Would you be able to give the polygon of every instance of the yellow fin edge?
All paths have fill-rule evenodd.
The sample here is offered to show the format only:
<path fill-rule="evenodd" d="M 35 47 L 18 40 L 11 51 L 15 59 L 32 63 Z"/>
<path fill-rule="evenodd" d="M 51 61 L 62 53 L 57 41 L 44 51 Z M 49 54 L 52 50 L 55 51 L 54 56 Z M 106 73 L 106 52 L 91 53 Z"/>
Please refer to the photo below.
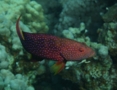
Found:
<path fill-rule="evenodd" d="M 54 75 L 58 74 L 60 71 L 64 69 L 65 65 L 66 64 L 62 61 L 58 61 L 58 62 L 51 66 L 53 67 L 50 68 L 52 73 L 54 73 Z"/>

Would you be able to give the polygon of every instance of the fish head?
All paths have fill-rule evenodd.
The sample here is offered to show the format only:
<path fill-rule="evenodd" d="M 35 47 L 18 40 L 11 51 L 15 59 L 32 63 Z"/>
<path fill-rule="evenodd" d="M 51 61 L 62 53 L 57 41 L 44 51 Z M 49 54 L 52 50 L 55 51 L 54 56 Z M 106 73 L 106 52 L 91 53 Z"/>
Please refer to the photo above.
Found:
<path fill-rule="evenodd" d="M 71 42 L 66 44 L 64 48 L 62 48 L 62 53 L 61 54 L 64 58 L 64 59 L 69 61 L 74 60 L 81 60 L 91 57 L 95 55 L 95 51 L 91 48 L 85 44 L 78 42 L 74 42 L 74 40 L 71 44 Z"/>
<path fill-rule="evenodd" d="M 90 47 L 83 43 L 79 43 L 81 44 L 77 46 L 79 47 L 76 47 L 76 51 L 77 49 L 76 54 L 77 58 L 80 60 L 92 57 L 95 55 L 95 51 Z"/>

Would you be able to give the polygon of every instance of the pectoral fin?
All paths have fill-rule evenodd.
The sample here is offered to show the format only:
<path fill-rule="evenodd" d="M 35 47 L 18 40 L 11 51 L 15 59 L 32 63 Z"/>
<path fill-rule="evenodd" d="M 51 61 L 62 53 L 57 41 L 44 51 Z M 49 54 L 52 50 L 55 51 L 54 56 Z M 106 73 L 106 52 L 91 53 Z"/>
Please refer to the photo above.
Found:
<path fill-rule="evenodd" d="M 58 62 L 54 64 L 51 68 L 51 70 L 54 74 L 54 75 L 58 74 L 61 70 L 63 70 L 65 66 L 65 62 L 63 61 L 58 61 Z"/>

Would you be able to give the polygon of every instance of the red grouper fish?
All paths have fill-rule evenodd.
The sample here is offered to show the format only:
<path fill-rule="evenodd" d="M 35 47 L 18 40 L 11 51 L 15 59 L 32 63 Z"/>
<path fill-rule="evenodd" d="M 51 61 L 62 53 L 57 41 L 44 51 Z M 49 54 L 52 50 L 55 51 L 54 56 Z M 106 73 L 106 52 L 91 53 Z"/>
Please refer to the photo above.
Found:
<path fill-rule="evenodd" d="M 16 23 L 16 27 L 17 33 L 23 46 L 27 52 L 28 52 L 33 56 L 31 57 L 36 57 L 36 59 L 48 59 L 55 60 L 58 62 L 52 66 L 52 69 L 55 74 L 59 73 L 64 67 L 66 62 L 67 61 L 72 60 L 70 61 L 78 60 L 82 60 L 86 58 L 91 57 L 95 55 L 95 51 L 89 47 L 82 43 L 74 41 L 69 39 L 63 38 L 61 38 L 54 36 L 46 34 L 32 33 L 25 32 L 20 30 L 19 25 L 19 23 L 20 17 L 19 17 Z"/>

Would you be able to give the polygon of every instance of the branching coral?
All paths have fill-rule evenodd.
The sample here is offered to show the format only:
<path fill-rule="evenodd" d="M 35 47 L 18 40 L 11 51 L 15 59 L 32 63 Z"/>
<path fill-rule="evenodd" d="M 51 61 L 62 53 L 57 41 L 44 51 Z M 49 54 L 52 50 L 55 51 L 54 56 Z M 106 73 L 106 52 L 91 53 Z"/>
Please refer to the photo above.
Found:
<path fill-rule="evenodd" d="M 21 15 L 25 17 L 23 18 L 25 22 L 25 24 L 27 24 L 32 31 L 37 32 L 37 31 L 42 32 L 44 33 L 48 31 L 48 28 L 45 22 L 44 21 L 43 9 L 42 9 L 41 5 L 35 2 L 36 1 L 24 0 L 26 1 L 21 0 L 17 1 L 13 0 L 7 0 L 3 1 L 0 1 L 0 3 L 2 3 L 0 6 L 0 14 L 2 14 L 6 17 L 5 18 L 15 23 L 16 19 L 20 16 L 18 15 Z"/>
<path fill-rule="evenodd" d="M 4 87 L 4 90 L 34 90 L 34 88 L 33 87 L 28 85 L 28 77 L 24 76 L 20 74 L 18 74 L 14 75 L 11 71 L 3 69 L 1 70 L 0 70 L 1 84 L 3 83 L 3 85 L 0 85 L 0 88 L 3 89 Z"/>

